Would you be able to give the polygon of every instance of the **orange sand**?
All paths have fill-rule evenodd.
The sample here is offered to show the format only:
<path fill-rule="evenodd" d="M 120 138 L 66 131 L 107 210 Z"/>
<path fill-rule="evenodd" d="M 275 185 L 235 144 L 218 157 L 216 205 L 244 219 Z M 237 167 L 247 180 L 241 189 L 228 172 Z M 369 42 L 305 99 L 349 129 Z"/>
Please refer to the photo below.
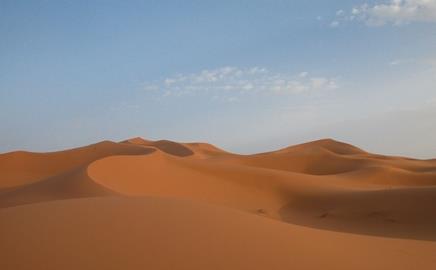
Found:
<path fill-rule="evenodd" d="M 371 154 L 353 146 L 328 139 L 289 147 L 277 151 L 252 155 L 236 155 L 205 143 L 179 143 L 168 141 L 151 141 L 135 138 L 118 143 L 104 142 L 76 149 L 50 153 L 13 152 L 0 155 L 0 265 L 0 269 L 413 269 L 436 269 L 436 160 L 420 160 Z"/>

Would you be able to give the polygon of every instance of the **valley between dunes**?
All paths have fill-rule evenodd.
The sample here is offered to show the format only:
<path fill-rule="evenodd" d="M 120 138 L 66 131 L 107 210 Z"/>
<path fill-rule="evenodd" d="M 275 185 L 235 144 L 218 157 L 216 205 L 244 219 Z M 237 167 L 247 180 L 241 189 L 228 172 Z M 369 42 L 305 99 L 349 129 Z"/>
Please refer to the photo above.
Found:
<path fill-rule="evenodd" d="M 373 154 L 348 144 L 328 139 L 292 146 L 272 152 L 249 155 L 232 154 L 207 143 L 179 143 L 165 140 L 155 141 L 135 138 L 121 142 L 106 141 L 76 149 L 47 153 L 13 152 L 0 155 L 0 269 L 436 269 L 436 160 L 422 160 Z"/>

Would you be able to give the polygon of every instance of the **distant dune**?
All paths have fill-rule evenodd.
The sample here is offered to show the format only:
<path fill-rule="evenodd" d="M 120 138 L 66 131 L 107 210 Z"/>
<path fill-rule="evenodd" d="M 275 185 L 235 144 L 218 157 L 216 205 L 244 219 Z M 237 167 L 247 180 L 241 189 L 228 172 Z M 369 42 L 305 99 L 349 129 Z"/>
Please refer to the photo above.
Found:
<path fill-rule="evenodd" d="M 327 139 L 297 145 L 271 152 L 249 155 L 232 154 L 207 143 L 179 143 L 165 140 L 157 141 L 134 138 L 119 143 L 107 141 L 75 149 L 49 153 L 12 152 L 0 155 L 0 269 L 436 269 L 436 160 L 421 160 L 372 154 L 349 144 Z"/>

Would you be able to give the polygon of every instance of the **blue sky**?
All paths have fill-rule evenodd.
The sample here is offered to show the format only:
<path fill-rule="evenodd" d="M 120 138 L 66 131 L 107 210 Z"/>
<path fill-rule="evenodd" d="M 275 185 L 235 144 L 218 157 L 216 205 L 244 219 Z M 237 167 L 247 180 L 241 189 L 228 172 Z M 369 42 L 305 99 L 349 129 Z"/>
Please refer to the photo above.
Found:
<path fill-rule="evenodd" d="M 104 139 L 119 140 L 135 136 L 182 141 L 208 141 L 229 150 L 245 153 L 268 150 L 323 137 L 332 137 L 378 152 L 427 158 L 436 155 L 436 0 L 338 1 L 40 1 L 0 1 L 0 152 L 22 149 L 37 151 L 47 151 L 93 143 Z"/>

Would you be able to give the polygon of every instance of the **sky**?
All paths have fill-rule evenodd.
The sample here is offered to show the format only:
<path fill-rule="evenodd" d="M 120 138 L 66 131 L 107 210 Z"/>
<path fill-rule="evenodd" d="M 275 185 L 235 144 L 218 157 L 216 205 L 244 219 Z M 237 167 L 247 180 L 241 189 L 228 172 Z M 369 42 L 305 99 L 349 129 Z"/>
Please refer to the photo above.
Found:
<path fill-rule="evenodd" d="M 313 0 L 165 1 L 21 0 L 0 0 L 0 153 L 21 149 L 31 151 L 52 151 L 85 145 L 104 140 L 118 141 L 139 136 L 150 139 L 168 139 L 178 141 L 205 141 L 236 153 L 252 153 L 271 150 L 312 140 L 328 137 L 353 144 L 373 152 L 422 158 L 436 158 L 436 0 L 348 0 L 317 1 Z"/>

